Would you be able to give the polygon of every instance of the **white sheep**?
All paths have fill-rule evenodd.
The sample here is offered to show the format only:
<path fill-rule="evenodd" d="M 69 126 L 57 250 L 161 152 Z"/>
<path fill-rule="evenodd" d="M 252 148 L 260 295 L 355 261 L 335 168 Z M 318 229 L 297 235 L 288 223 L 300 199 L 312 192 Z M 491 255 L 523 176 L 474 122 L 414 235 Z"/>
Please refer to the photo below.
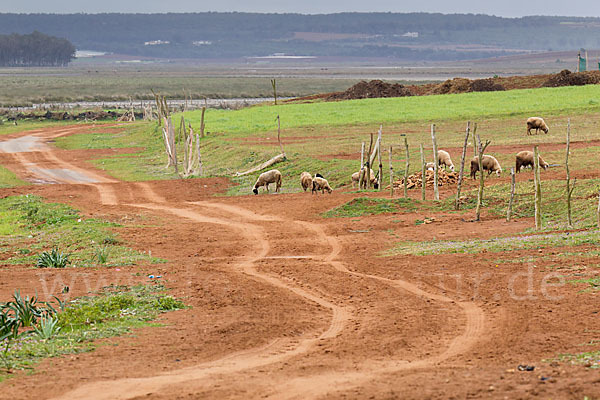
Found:
<path fill-rule="evenodd" d="M 352 182 L 352 186 L 354 189 L 355 185 L 359 182 L 360 175 L 360 171 L 353 173 L 351 177 Z M 371 183 L 376 190 L 378 186 L 377 180 L 373 171 L 371 168 L 370 173 Z"/>
<path fill-rule="evenodd" d="M 312 185 L 313 179 L 310 173 L 306 172 L 303 172 L 300 176 L 301 185 L 304 191 L 313 186 Z"/>
<path fill-rule="evenodd" d="M 425 166 L 426 170 L 430 171 L 434 171 L 435 167 L 435 163 L 431 162 L 427 162 Z"/>
<path fill-rule="evenodd" d="M 534 129 L 536 130 L 536 134 L 538 134 L 540 130 L 545 131 L 543 132 L 547 134 L 549 131 L 549 129 L 543 118 L 539 117 L 531 117 L 527 119 L 527 135 L 531 135 L 531 130 Z"/>
<path fill-rule="evenodd" d="M 252 192 L 256 195 L 258 194 L 258 188 L 264 185 L 268 193 L 269 192 L 268 185 L 272 183 L 276 183 L 276 192 L 279 192 L 282 184 L 282 176 L 280 171 L 275 169 L 263 173 L 259 176 L 255 184 Z"/>
<path fill-rule="evenodd" d="M 482 164 L 483 170 L 487 170 L 489 176 L 492 172 L 496 172 L 497 177 L 501 175 L 502 169 L 497 159 L 490 155 L 484 155 L 482 159 Z M 476 178 L 476 174 L 479 170 L 479 160 L 477 155 L 471 161 L 471 167 L 470 176 L 474 179 Z"/>
<path fill-rule="evenodd" d="M 449 153 L 443 150 L 438 150 L 438 165 L 440 166 L 444 166 L 448 168 L 452 171 L 454 171 L 454 165 L 452 161 Z"/>
<path fill-rule="evenodd" d="M 324 193 L 326 189 L 331 195 L 332 190 L 327 180 L 323 178 L 319 177 L 315 177 L 313 180 L 312 185 L 312 193 L 316 193 L 320 190 Z"/>
<path fill-rule="evenodd" d="M 525 150 L 527 151 L 522 151 L 516 154 L 516 167 L 515 169 L 517 173 L 520 172 L 520 169 L 529 166 L 533 168 L 534 162 L 534 152 Z M 542 159 L 541 154 L 538 157 L 540 168 L 547 169 L 550 165 Z"/>

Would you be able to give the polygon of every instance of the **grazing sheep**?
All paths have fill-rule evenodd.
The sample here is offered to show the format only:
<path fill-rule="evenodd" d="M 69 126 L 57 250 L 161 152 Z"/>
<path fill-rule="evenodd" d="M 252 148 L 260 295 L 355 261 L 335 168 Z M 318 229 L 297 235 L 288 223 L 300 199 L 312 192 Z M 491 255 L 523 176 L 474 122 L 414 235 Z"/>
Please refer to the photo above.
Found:
<path fill-rule="evenodd" d="M 426 166 L 426 170 L 430 171 L 434 171 L 435 167 L 435 163 L 431 162 L 427 162 L 429 163 L 426 163 L 425 168 Z"/>
<path fill-rule="evenodd" d="M 319 173 L 318 172 L 315 176 L 315 177 L 324 178 L 324 176 L 323 176 Z"/>
<path fill-rule="evenodd" d="M 272 183 L 276 183 L 276 192 L 279 192 L 282 184 L 282 177 L 280 171 L 274 169 L 261 174 L 258 178 L 253 188 L 253 192 L 256 196 L 258 193 L 258 188 L 264 185 L 268 193 L 268 185 Z"/>
<path fill-rule="evenodd" d="M 359 182 L 360 175 L 360 171 L 352 174 L 351 178 L 352 180 L 352 186 L 354 189 L 355 185 L 355 184 Z M 378 188 L 378 184 L 377 180 L 373 171 L 373 169 L 370 170 L 371 183 L 374 187 L 376 189 Z"/>
<path fill-rule="evenodd" d="M 529 166 L 533 169 L 534 163 L 534 153 L 531 151 L 522 151 L 516 154 L 516 172 L 519 173 L 521 168 Z M 540 168 L 547 169 L 550 165 L 542 159 L 541 154 L 538 157 Z"/>
<path fill-rule="evenodd" d="M 482 164 L 483 170 L 487 170 L 489 176 L 492 172 L 496 172 L 497 176 L 500 176 L 502 169 L 499 163 L 496 158 L 490 155 L 484 155 L 482 159 Z M 476 173 L 479 171 L 478 156 L 475 156 L 471 161 L 471 170 L 470 175 L 474 180 L 476 177 Z"/>
<path fill-rule="evenodd" d="M 304 191 L 305 191 L 310 187 L 312 187 L 313 178 L 312 178 L 311 174 L 307 172 L 303 172 L 300 176 L 301 185 Z"/>
<path fill-rule="evenodd" d="M 448 168 L 452 171 L 454 171 L 454 165 L 452 161 L 449 153 L 443 150 L 438 150 L 438 165 L 440 166 L 444 166 Z"/>
<path fill-rule="evenodd" d="M 323 195 L 326 189 L 331 195 L 332 190 L 327 180 L 323 178 L 319 177 L 315 177 L 313 180 L 312 185 L 312 193 L 318 193 L 318 190 L 322 190 Z"/>
<path fill-rule="evenodd" d="M 547 125 L 544 120 L 540 117 L 531 117 L 527 119 L 527 135 L 531 135 L 531 130 L 534 129 L 536 130 L 536 135 L 538 134 L 540 129 L 541 130 L 545 132 L 543 133 L 548 133 L 549 129 Z"/>

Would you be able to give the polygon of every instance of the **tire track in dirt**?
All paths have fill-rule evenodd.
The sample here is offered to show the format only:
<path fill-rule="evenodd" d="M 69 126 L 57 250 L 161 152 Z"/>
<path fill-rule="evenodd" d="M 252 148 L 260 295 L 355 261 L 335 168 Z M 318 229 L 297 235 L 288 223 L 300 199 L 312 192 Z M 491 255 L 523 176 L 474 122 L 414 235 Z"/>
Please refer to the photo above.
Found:
<path fill-rule="evenodd" d="M 365 363 L 360 372 L 354 371 L 340 371 L 291 379 L 281 383 L 266 397 L 281 399 L 314 398 L 325 396 L 331 393 L 350 389 L 374 378 L 379 375 L 426 368 L 440 363 L 452 357 L 469 351 L 482 337 L 484 332 L 485 316 L 482 309 L 472 302 L 458 302 L 446 296 L 427 292 L 407 281 L 390 279 L 376 275 L 362 273 L 350 270 L 342 262 L 330 260 L 328 256 L 325 260 L 331 262 L 339 271 L 364 278 L 376 280 L 424 298 L 440 302 L 456 304 L 462 311 L 466 317 L 466 322 L 464 332 L 453 339 L 449 346 L 441 353 L 432 357 L 416 361 L 397 360 L 385 362 L 375 362 Z M 314 232 L 322 240 L 328 242 L 332 249 L 331 254 L 339 254 L 342 248 L 338 240 L 334 237 L 326 234 L 321 225 L 305 222 L 300 222 L 306 227 Z"/>
<path fill-rule="evenodd" d="M 290 285 L 273 276 L 257 271 L 254 264 L 261 259 L 265 259 L 270 249 L 270 245 L 264 234 L 263 228 L 250 223 L 229 218 L 208 216 L 193 210 L 150 203 L 137 203 L 132 206 L 175 215 L 200 223 L 204 223 L 224 225 L 241 232 L 248 242 L 255 243 L 255 253 L 238 262 L 237 267 L 245 274 L 274 286 L 291 292 L 332 311 L 332 316 L 329 328 L 317 336 L 296 340 L 278 339 L 266 346 L 236 353 L 221 359 L 196 366 L 170 372 L 156 376 L 143 378 L 130 378 L 113 381 L 94 382 L 77 388 L 57 398 L 60 399 L 92 399 L 96 400 L 107 399 L 129 399 L 150 394 L 167 387 L 180 383 L 191 381 L 197 382 L 218 375 L 234 373 L 276 363 L 307 352 L 320 341 L 336 337 L 343 329 L 352 316 L 351 308 L 339 306 L 323 298 L 298 287 Z M 245 220 L 277 221 L 277 218 L 265 217 L 240 208 L 211 203 L 200 204 L 228 212 L 235 211 L 235 215 L 242 216 Z M 336 255 L 330 254 L 325 258 L 332 258 Z"/>

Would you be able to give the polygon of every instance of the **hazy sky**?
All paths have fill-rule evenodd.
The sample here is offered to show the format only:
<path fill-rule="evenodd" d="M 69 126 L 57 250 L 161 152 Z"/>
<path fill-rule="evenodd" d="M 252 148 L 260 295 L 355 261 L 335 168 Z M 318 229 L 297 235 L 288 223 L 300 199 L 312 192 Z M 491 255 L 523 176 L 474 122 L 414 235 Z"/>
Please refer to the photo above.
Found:
<path fill-rule="evenodd" d="M 449 13 L 480 13 L 511 17 L 529 15 L 600 16 L 600 1 L 594 0 L 577 1 L 553 0 L 505 0 L 497 1 L 475 0 L 431 0 L 409 1 L 387 0 L 214 0 L 148 0 L 134 1 L 112 0 L 0 0 L 0 12 L 33 13 L 69 13 L 128 12 L 147 13 L 180 12 L 229 11 L 288 13 L 289 12 L 313 14 L 350 11 L 371 12 L 413 12 L 417 11 Z"/>

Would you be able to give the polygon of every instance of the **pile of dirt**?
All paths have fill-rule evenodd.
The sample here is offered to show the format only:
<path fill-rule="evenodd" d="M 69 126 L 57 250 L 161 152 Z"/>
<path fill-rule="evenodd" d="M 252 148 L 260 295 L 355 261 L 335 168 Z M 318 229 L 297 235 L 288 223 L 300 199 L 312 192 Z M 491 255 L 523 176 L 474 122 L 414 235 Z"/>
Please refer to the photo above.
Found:
<path fill-rule="evenodd" d="M 333 93 L 327 97 L 327 100 L 345 100 L 371 98 L 394 97 L 401 97 L 412 96 L 412 92 L 406 86 L 396 83 L 387 83 L 380 80 L 373 80 L 371 81 L 362 81 L 354 85 L 345 91 Z"/>
<path fill-rule="evenodd" d="M 455 79 L 450 79 L 440 84 L 436 85 L 430 90 L 428 94 L 452 94 L 474 92 L 502 91 L 506 89 L 500 84 L 495 82 L 493 78 L 472 80 L 464 78 L 453 78 Z"/>
<path fill-rule="evenodd" d="M 447 172 L 443 169 L 438 169 L 438 186 L 457 184 L 459 174 L 456 172 Z M 414 187 L 420 188 L 422 184 L 422 172 L 418 172 L 414 174 L 407 177 L 407 189 L 416 188 Z M 427 187 L 434 187 L 434 171 L 427 170 L 425 179 Z M 394 182 L 394 188 L 399 188 L 403 187 L 404 183 L 404 179 L 403 178 Z"/>
<path fill-rule="evenodd" d="M 600 83 L 600 71 L 593 71 L 579 72 L 573 73 L 566 69 L 559 73 L 550 77 L 547 81 L 542 84 L 543 87 L 550 87 L 573 86 L 580 86 L 590 84 L 596 84 Z"/>

